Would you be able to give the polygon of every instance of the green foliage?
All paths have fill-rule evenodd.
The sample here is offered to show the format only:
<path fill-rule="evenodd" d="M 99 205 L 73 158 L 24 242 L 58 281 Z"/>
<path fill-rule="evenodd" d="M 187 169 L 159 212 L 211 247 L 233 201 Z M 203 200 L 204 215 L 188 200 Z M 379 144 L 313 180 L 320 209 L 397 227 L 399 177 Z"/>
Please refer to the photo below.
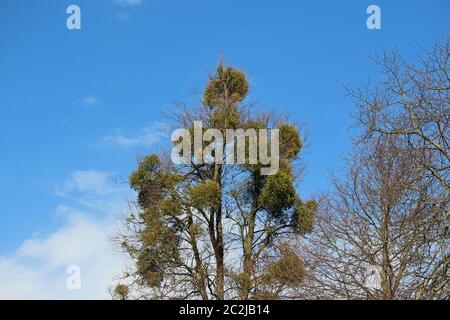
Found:
<path fill-rule="evenodd" d="M 240 124 L 240 115 L 237 107 L 233 105 L 227 108 L 223 107 L 217 108 L 214 111 L 212 115 L 212 127 L 219 129 L 225 129 L 238 128 Z"/>
<path fill-rule="evenodd" d="M 189 228 L 189 232 L 192 238 L 197 238 L 203 233 L 203 229 L 201 225 L 197 223 L 192 223 Z"/>
<path fill-rule="evenodd" d="M 294 204 L 296 200 L 296 192 L 294 186 L 292 182 L 292 178 L 287 172 L 280 171 L 276 174 L 268 177 L 266 182 L 259 196 L 259 202 L 261 207 L 271 213 L 274 217 L 281 218 L 285 210 L 291 208 Z"/>
<path fill-rule="evenodd" d="M 298 155 L 303 145 L 300 135 L 299 131 L 292 125 L 288 124 L 283 124 L 279 127 L 280 139 L 280 156 L 283 158 L 287 158 L 291 159 Z"/>
<path fill-rule="evenodd" d="M 125 242 L 122 245 L 136 260 L 137 273 L 147 286 L 154 287 L 159 285 L 163 278 L 165 269 L 175 265 L 178 258 L 178 248 L 179 242 L 178 227 L 172 218 L 182 213 L 182 206 L 178 199 L 177 194 L 176 187 L 182 180 L 182 176 L 172 172 L 164 168 L 159 157 L 155 155 L 149 155 L 140 161 L 138 169 L 131 174 L 129 178 L 130 187 L 134 190 L 138 192 L 138 202 L 139 206 L 142 210 L 139 215 L 140 219 L 138 223 L 141 225 L 139 236 L 141 247 L 137 246 L 132 246 Z M 127 219 L 128 223 L 135 223 L 134 216 Z"/>
<path fill-rule="evenodd" d="M 129 287 L 123 284 L 119 284 L 114 288 L 113 295 L 114 299 L 119 300 L 126 300 L 128 299 L 129 291 Z"/>
<path fill-rule="evenodd" d="M 142 160 L 139 165 L 138 169 L 131 174 L 129 179 L 130 187 L 136 191 L 140 191 L 148 182 L 154 180 L 156 176 L 160 170 L 161 163 L 159 157 L 156 155 L 149 155 Z"/>
<path fill-rule="evenodd" d="M 170 227 L 163 219 L 152 216 L 146 222 L 146 226 L 141 235 L 143 245 L 137 256 L 137 269 L 142 278 L 150 286 L 158 286 L 162 280 L 164 272 L 167 268 L 172 267 L 177 260 L 178 254 L 178 237 L 175 229 Z"/>
<path fill-rule="evenodd" d="M 192 206 L 200 209 L 213 207 L 217 206 L 220 202 L 221 196 L 221 191 L 220 187 L 217 182 L 211 181 L 207 181 L 190 188 L 189 191 Z"/>
<path fill-rule="evenodd" d="M 315 220 L 315 213 L 317 209 L 317 202 L 313 200 L 309 200 L 304 203 L 302 201 L 298 200 L 294 209 L 293 222 L 295 232 L 302 235 L 307 234 L 312 232 L 314 226 Z"/>
<path fill-rule="evenodd" d="M 247 129 L 253 129 L 257 130 L 259 129 L 263 129 L 267 126 L 266 125 L 262 120 L 251 120 L 246 123 L 242 125 L 242 127 L 244 130 Z"/>
<path fill-rule="evenodd" d="M 255 292 L 255 296 L 252 298 L 255 300 L 275 300 L 279 299 L 279 296 L 274 292 L 269 291 L 271 290 L 266 290 L 261 288 L 257 288 L 259 289 Z"/>
<path fill-rule="evenodd" d="M 160 210 L 163 215 L 172 216 L 176 216 L 182 214 L 183 209 L 181 205 L 180 201 L 170 198 L 164 200 L 160 202 L 159 206 Z"/>
<path fill-rule="evenodd" d="M 210 78 L 204 93 L 204 104 L 211 107 L 217 107 L 223 100 L 228 98 L 235 102 L 241 102 L 246 96 L 249 89 L 249 85 L 243 72 L 237 69 L 229 67 L 225 67 L 221 63 L 217 68 L 214 76 Z"/>
<path fill-rule="evenodd" d="M 129 180 L 130 187 L 134 190 L 138 192 L 138 204 L 143 209 L 147 209 L 156 207 L 160 205 L 164 198 L 173 193 L 176 186 L 183 179 L 180 175 L 169 172 L 163 170 L 159 157 L 155 155 L 151 155 L 146 157 L 141 161 L 137 170 L 130 175 Z"/>
<path fill-rule="evenodd" d="M 155 287 L 159 285 L 162 280 L 162 270 L 157 260 L 153 256 L 152 258 L 153 251 L 148 248 L 142 248 L 136 260 L 137 273 L 138 273 L 140 277 L 145 283 L 151 287 Z"/>
<path fill-rule="evenodd" d="M 157 204 L 161 200 L 163 191 L 160 184 L 159 174 L 161 170 L 161 163 L 159 157 L 155 155 L 151 155 L 146 157 L 141 161 L 137 170 L 130 175 L 129 180 L 130 187 L 134 190 L 138 192 L 138 203 L 141 208 L 148 208 Z"/>
<path fill-rule="evenodd" d="M 294 184 L 293 164 L 303 145 L 299 132 L 294 125 L 281 122 L 268 113 L 254 117 L 241 103 L 245 98 L 250 88 L 244 73 L 239 70 L 219 65 L 214 76 L 210 78 L 204 93 L 204 103 L 211 108 L 203 108 L 194 116 L 182 114 L 193 137 L 193 119 L 204 121 L 203 133 L 210 127 L 217 128 L 225 135 L 225 129 L 261 129 L 278 127 L 280 131 L 280 164 L 278 173 L 270 176 L 262 175 L 260 171 L 262 164 L 242 164 L 232 168 L 207 164 L 177 166 L 153 154 L 142 159 L 137 168 L 129 177 L 130 187 L 137 192 L 138 214 L 129 216 L 126 223 L 131 235 L 122 242 L 122 247 L 136 262 L 135 276 L 141 286 L 157 290 L 164 280 L 186 284 L 186 290 L 197 290 L 196 296 L 205 297 L 207 290 L 215 290 L 212 296 L 223 297 L 224 285 L 220 283 L 220 275 L 216 274 L 214 288 L 207 288 L 209 274 L 217 272 L 206 258 L 205 252 L 212 253 L 216 262 L 225 261 L 226 255 L 223 251 L 229 230 L 220 226 L 227 218 L 245 227 L 241 240 L 246 246 L 244 272 L 238 271 L 236 281 L 241 284 L 242 296 L 246 298 L 245 291 L 250 292 L 254 279 L 264 276 L 268 286 L 254 291 L 265 297 L 277 297 L 269 287 L 299 282 L 304 274 L 302 260 L 292 252 L 282 251 L 262 262 L 255 257 L 255 251 L 266 252 L 278 247 L 280 231 L 303 234 L 311 231 L 314 220 L 315 202 L 302 203 L 296 192 Z M 245 150 L 248 161 L 249 146 L 246 142 Z M 210 223 L 201 217 L 206 215 L 211 217 Z M 179 292 L 174 292 L 169 296 L 176 296 Z M 255 234 L 263 230 L 264 234 Z M 210 142 L 204 142 L 204 147 Z M 188 265 L 189 271 L 184 270 Z M 196 214 L 201 210 L 201 215 Z"/>
<path fill-rule="evenodd" d="M 301 258 L 294 251 L 290 249 L 288 245 L 284 245 L 280 250 L 280 256 L 277 260 L 272 262 L 267 265 L 265 274 L 262 278 L 262 281 L 268 284 L 273 283 L 279 284 L 286 286 L 295 286 L 301 284 L 304 277 L 305 270 L 304 269 L 304 264 Z"/>

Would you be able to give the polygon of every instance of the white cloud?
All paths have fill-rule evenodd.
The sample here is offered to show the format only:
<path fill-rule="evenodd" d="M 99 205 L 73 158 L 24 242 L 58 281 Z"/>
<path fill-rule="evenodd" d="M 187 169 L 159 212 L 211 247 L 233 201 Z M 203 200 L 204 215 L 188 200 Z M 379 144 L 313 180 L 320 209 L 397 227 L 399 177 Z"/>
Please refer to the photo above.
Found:
<path fill-rule="evenodd" d="M 134 6 L 142 4 L 144 2 L 141 0 L 114 0 L 116 3 L 125 6 Z"/>
<path fill-rule="evenodd" d="M 60 204 L 56 209 L 57 216 L 62 220 L 62 224 L 57 230 L 38 238 L 32 237 L 23 241 L 21 245 L 10 256 L 0 256 L 0 299 L 110 299 L 108 289 L 112 284 L 116 277 L 121 274 L 123 263 L 123 258 L 115 249 L 110 241 L 110 236 L 115 232 L 118 225 L 117 217 L 125 211 L 127 191 L 123 186 L 118 186 L 113 190 L 114 183 L 107 183 L 107 177 L 111 177 L 112 173 L 92 174 L 98 171 L 79 171 L 71 176 L 66 182 L 69 187 L 65 191 L 66 201 L 73 201 L 75 205 Z M 69 275 L 66 272 L 69 265 L 78 265 L 81 270 L 81 290 L 69 290 L 65 284 Z M 110 205 L 102 207 L 101 203 Z M 73 193 L 80 190 L 81 194 Z"/>
<path fill-rule="evenodd" d="M 22 265 L 14 259 L 0 256 L 0 299 L 16 299 L 28 297 L 31 297 L 39 292 L 39 288 L 44 287 L 37 272 L 33 269 Z"/>
<path fill-rule="evenodd" d="M 112 184 L 112 179 L 113 173 L 108 173 L 100 171 L 94 170 L 88 170 L 86 171 L 79 171 L 73 172 L 69 178 L 61 185 L 57 187 L 56 194 L 60 196 L 64 196 L 71 192 L 76 191 L 82 193 L 91 193 L 95 195 L 105 195 L 116 192 L 118 187 Z"/>
<path fill-rule="evenodd" d="M 0 299 L 109 299 L 108 288 L 116 277 L 120 274 L 122 263 L 120 255 L 114 250 L 107 236 L 114 231 L 115 223 L 107 219 L 98 220 L 82 215 L 72 215 L 61 228 L 41 239 L 27 239 L 16 251 L 12 257 L 0 257 Z M 68 275 L 66 271 L 69 265 L 76 265 L 80 267 L 81 273 L 81 290 L 69 290 L 66 285 Z"/>
<path fill-rule="evenodd" d="M 108 221 L 101 221 L 101 224 L 88 216 L 75 213 L 68 216 L 64 226 L 53 233 L 42 239 L 31 239 L 24 241 L 17 251 L 18 257 L 33 258 L 45 262 L 47 267 L 57 267 L 70 265 L 76 263 L 82 263 L 99 254 L 103 253 L 105 247 L 103 242 L 105 241 L 105 226 L 109 225 Z M 60 246 L 64 246 L 64 250 L 59 250 Z"/>
<path fill-rule="evenodd" d="M 129 21 L 131 19 L 131 15 L 129 13 L 125 12 L 117 12 L 115 15 L 115 17 L 119 20 L 123 22 Z"/>
<path fill-rule="evenodd" d="M 82 104 L 82 105 L 90 107 L 99 105 L 100 103 L 99 99 L 97 97 L 93 96 L 90 95 L 83 98 L 81 102 Z"/>
<path fill-rule="evenodd" d="M 138 131 L 133 133 L 128 134 L 124 134 L 121 130 L 116 130 L 116 132 L 112 135 L 107 136 L 102 139 L 107 144 L 125 147 L 142 146 L 149 146 L 153 145 L 157 143 L 163 138 L 168 136 L 167 130 L 167 126 L 162 123 L 158 123 L 151 126 L 142 128 Z"/>

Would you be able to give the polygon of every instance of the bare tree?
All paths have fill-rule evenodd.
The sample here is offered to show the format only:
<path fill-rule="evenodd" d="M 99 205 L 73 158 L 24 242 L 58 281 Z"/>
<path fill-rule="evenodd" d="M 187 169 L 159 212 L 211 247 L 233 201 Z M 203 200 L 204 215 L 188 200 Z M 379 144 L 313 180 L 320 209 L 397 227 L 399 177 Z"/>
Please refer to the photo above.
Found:
<path fill-rule="evenodd" d="M 314 232 L 304 246 L 309 277 L 298 297 L 314 297 L 348 299 L 436 299 L 449 297 L 449 238 L 450 168 L 449 81 L 447 65 L 449 54 L 449 40 L 438 44 L 415 64 L 409 64 L 402 59 L 397 51 L 373 59 L 381 68 L 381 80 L 374 85 L 370 83 L 358 89 L 346 89 L 357 105 L 356 126 L 360 133 L 355 142 L 355 150 L 348 160 L 343 174 L 332 180 L 334 192 L 324 197 L 317 218 L 318 222 Z"/>
<path fill-rule="evenodd" d="M 436 181 L 424 176 L 424 172 L 411 161 L 417 152 L 404 147 L 394 136 L 372 141 L 347 161 L 347 176 L 344 180 L 333 178 L 334 192 L 324 199 L 318 214 L 316 228 L 304 248 L 310 272 L 309 293 L 314 297 L 348 299 L 411 299 L 420 297 L 420 284 L 433 267 L 436 257 L 442 254 L 438 241 L 441 225 L 435 220 L 430 220 L 429 216 L 442 214 L 442 208 L 435 206 Z M 432 297 L 445 297 L 444 289 L 449 289 L 447 285 L 433 293 Z"/>
<path fill-rule="evenodd" d="M 448 277 L 450 258 L 448 247 L 450 212 L 447 205 L 450 197 L 450 90 L 450 80 L 448 72 L 448 62 L 450 51 L 449 43 L 450 39 L 448 36 L 445 41 L 436 43 L 430 52 L 426 52 L 425 58 L 420 58 L 416 64 L 411 64 L 402 59 L 397 51 L 373 59 L 381 68 L 382 79 L 376 87 L 368 85 L 358 90 L 347 90 L 354 99 L 358 108 L 357 118 L 358 124 L 364 129 L 360 142 L 366 142 L 376 137 L 396 136 L 406 146 L 410 149 L 416 151 L 411 160 L 416 166 L 424 170 L 423 179 L 433 178 L 441 186 L 436 188 L 433 205 L 444 210 L 437 210 L 429 216 L 430 225 L 438 222 L 441 226 L 439 243 L 432 242 L 434 246 L 439 246 L 442 250 L 431 263 L 433 267 L 429 269 L 429 273 L 422 280 L 418 296 L 425 297 L 436 291 L 448 285 Z"/>

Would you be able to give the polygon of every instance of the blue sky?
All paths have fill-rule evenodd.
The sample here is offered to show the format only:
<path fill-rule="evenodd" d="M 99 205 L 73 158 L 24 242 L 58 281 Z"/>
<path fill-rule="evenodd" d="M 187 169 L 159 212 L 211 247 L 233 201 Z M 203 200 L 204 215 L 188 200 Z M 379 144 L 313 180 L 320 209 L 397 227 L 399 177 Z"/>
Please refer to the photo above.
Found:
<path fill-rule="evenodd" d="M 0 248 L 0 257 L 17 263 L 26 241 L 51 240 L 51 236 L 77 224 L 60 213 L 69 211 L 92 218 L 92 224 L 109 219 L 111 212 L 99 208 L 99 201 L 123 199 L 127 193 L 126 187 L 111 182 L 126 178 L 136 164 L 136 156 L 158 150 L 167 142 L 167 138 L 158 136 L 157 128 L 164 125 L 163 110 L 178 100 L 193 102 L 191 88 L 202 88 L 219 58 L 247 72 L 251 85 L 249 100 L 258 102 L 260 106 L 273 109 L 290 115 L 293 120 L 306 123 L 310 138 L 304 158 L 308 170 L 299 191 L 306 197 L 328 187 L 327 172 L 338 164 L 350 147 L 348 128 L 351 122 L 352 102 L 343 95 L 341 83 L 356 85 L 377 74 L 368 54 L 397 46 L 406 58 L 414 58 L 420 51 L 419 45 L 426 47 L 449 32 L 450 2 L 445 0 L 427 1 L 282 1 L 140 0 L 43 0 L 39 1 L 3 0 L 0 4 Z M 369 4 L 379 4 L 382 14 L 382 30 L 366 29 L 366 9 Z M 81 7 L 82 30 L 67 30 L 66 25 L 66 7 L 75 3 Z"/>

